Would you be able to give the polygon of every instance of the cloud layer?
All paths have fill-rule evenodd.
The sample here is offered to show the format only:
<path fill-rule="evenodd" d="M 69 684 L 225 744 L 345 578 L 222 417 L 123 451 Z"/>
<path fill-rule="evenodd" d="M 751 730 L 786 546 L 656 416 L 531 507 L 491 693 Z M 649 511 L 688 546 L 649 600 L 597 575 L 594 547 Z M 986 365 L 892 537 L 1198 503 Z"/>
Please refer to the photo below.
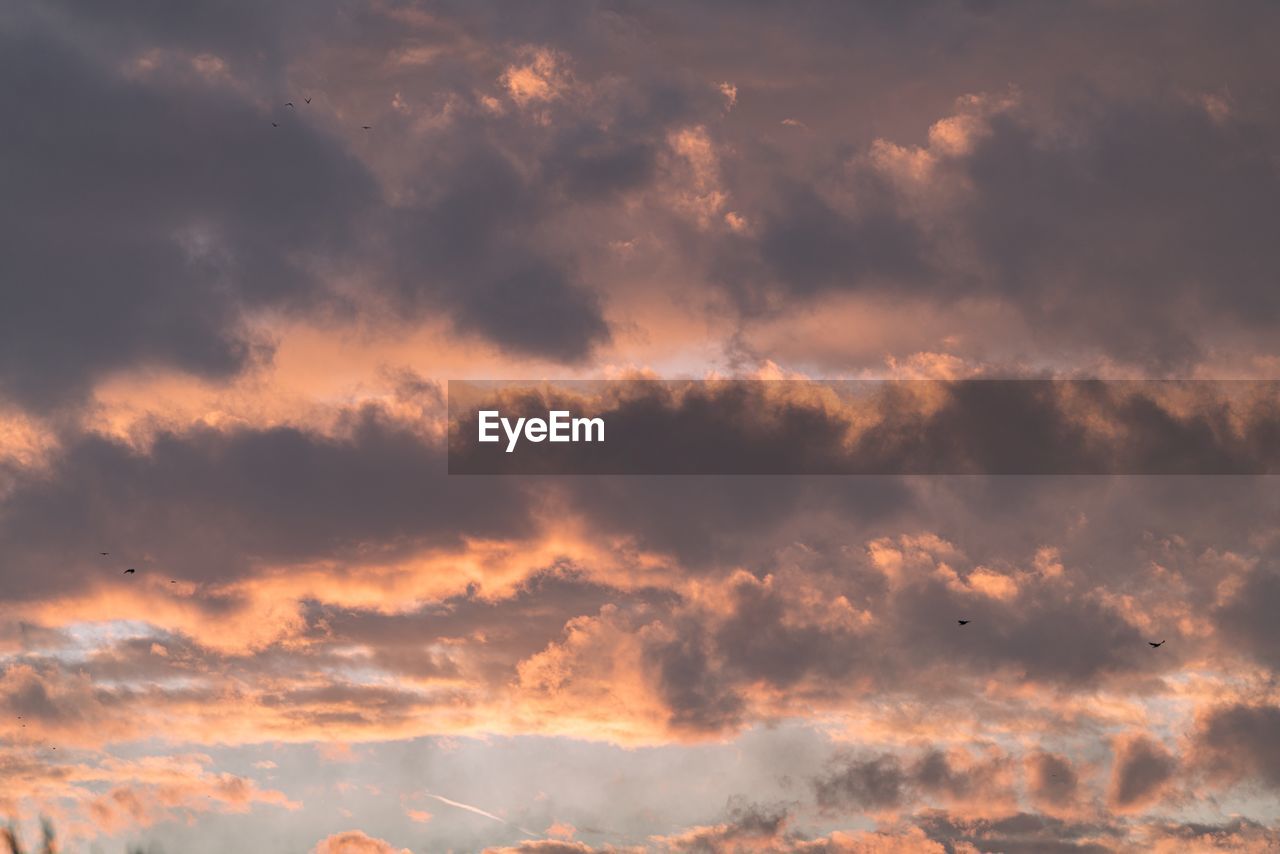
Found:
<path fill-rule="evenodd" d="M 1059 4 L 939 0 L 918 4 L 385 3 L 53 3 L 0 10 L 0 197 L 0 799 L 21 835 L 49 816 L 66 848 L 304 851 L 683 852 L 1267 851 L 1278 847 L 1280 496 L 1274 386 L 1240 397 L 1157 380 L 1276 378 L 1279 187 L 1274 4 Z M 446 380 L 658 379 L 708 380 L 692 389 L 594 401 L 663 456 L 627 460 L 637 476 L 450 476 Z M 791 380 L 931 380 L 931 392 L 858 404 Z M 693 463 L 749 457 L 751 474 L 669 476 L 674 435 L 695 436 Z M 772 476 L 845 467 L 866 476 Z M 1039 386 L 963 381 L 1033 377 Z"/>

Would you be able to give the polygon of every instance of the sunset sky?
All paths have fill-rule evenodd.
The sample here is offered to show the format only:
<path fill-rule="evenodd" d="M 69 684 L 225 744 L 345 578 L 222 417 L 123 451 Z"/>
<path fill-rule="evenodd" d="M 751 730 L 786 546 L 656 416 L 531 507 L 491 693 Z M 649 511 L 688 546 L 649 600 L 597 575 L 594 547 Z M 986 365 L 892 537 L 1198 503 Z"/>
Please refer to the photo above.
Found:
<path fill-rule="evenodd" d="M 928 2 L 213 0 L 17 0 L 0 8 L 0 812 L 32 846 L 47 816 L 66 852 L 181 854 L 405 854 L 1167 852 L 1280 850 L 1280 476 L 495 476 L 446 474 L 448 379 L 1280 379 L 1280 5 L 1270 2 L 932 0 Z M 1274 420 L 1257 442 L 1280 444 Z"/>

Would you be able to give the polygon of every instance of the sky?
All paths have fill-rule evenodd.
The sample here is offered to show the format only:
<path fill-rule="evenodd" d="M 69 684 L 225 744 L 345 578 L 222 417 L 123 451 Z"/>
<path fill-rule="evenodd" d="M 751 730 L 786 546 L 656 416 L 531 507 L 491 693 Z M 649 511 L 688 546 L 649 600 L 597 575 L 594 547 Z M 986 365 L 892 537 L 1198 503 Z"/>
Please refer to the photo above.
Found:
<path fill-rule="evenodd" d="M 46 0 L 0 4 L 0 812 L 29 846 L 47 816 L 68 853 L 460 854 L 1273 851 L 1280 847 L 1280 481 L 1239 475 L 448 476 L 446 381 L 492 379 L 1280 379 L 1280 329 L 1280 6 L 1269 2 L 927 0 L 923 2 L 520 2 Z"/>

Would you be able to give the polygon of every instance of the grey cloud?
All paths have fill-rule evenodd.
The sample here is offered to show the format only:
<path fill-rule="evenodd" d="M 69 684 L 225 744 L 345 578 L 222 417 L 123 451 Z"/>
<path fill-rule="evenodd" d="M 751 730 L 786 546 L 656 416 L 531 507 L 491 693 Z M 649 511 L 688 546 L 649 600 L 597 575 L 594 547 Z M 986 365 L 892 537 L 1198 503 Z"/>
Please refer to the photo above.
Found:
<path fill-rule="evenodd" d="M 742 723 L 746 704 L 733 685 L 718 669 L 710 658 L 712 650 L 698 624 L 690 619 L 677 624 L 678 635 L 675 639 L 653 642 L 646 650 L 646 656 L 656 671 L 658 688 L 669 709 L 671 728 L 699 733 L 711 733 L 734 728 Z"/>
<path fill-rule="evenodd" d="M 939 750 L 930 750 L 918 761 L 913 770 L 914 779 L 921 790 L 930 795 L 964 799 L 979 793 L 989 793 L 994 785 L 996 775 L 1007 766 L 1008 760 L 1004 758 L 987 759 L 963 770 L 953 766 L 947 754 Z"/>
<path fill-rule="evenodd" d="M 568 564 L 532 571 L 509 595 L 493 600 L 477 596 L 474 589 L 425 606 L 411 613 L 393 614 L 320 602 L 304 603 L 305 635 L 313 646 L 360 644 L 371 649 L 372 663 L 391 672 L 431 677 L 450 666 L 424 646 L 424 641 L 444 642 L 483 634 L 486 642 L 467 649 L 468 673 L 472 677 L 498 685 L 512 679 L 517 662 L 537 652 L 562 635 L 565 624 L 574 617 L 597 612 L 609 602 L 622 606 L 671 603 L 676 594 L 651 588 L 626 592 L 586 579 L 581 571 Z"/>
<path fill-rule="evenodd" d="M 1166 822 L 1152 825 L 1148 830 L 1151 839 L 1176 841 L 1185 846 L 1196 846 L 1196 850 L 1211 851 L 1245 850 L 1247 846 L 1256 846 L 1255 850 L 1269 850 L 1280 845 L 1280 833 L 1277 829 L 1247 818 L 1238 817 L 1218 824 L 1196 822 L 1174 823 Z"/>
<path fill-rule="evenodd" d="M 351 243 L 360 218 L 377 200 L 372 179 L 331 139 L 291 121 L 274 130 L 258 110 L 188 68 L 166 68 L 133 81 L 47 33 L 0 27 L 0 74 L 23 83 L 0 94 L 0 110 L 23 117 L 0 142 L 0 156 L 14 166 L 3 178 L 8 203 L 0 222 L 7 246 L 0 269 L 0 391 L 37 406 L 55 403 L 111 370 L 154 362 L 216 378 L 244 369 L 263 348 L 241 326 L 241 312 L 254 306 L 324 305 L 333 301 L 307 268 L 317 258 L 342 253 Z"/>
<path fill-rule="evenodd" d="M 423 38 L 440 42 L 448 71 L 423 98 L 461 100 L 453 123 L 426 135 L 393 111 L 383 115 L 381 85 L 422 94 L 423 84 L 374 63 L 351 85 L 331 80 L 334 104 L 287 111 L 279 103 L 299 100 L 285 71 L 300 55 L 324 56 L 336 37 L 316 8 L 159 10 L 139 2 L 121 5 L 109 22 L 93 3 L 0 17 L 4 76 L 24 83 L 5 90 L 0 107 L 23 118 L 1 142 L 3 159 L 18 166 L 3 176 L 8 205 L 0 224 L 8 249 L 1 264 L 0 394 L 40 409 L 75 400 L 109 371 L 156 365 L 222 379 L 269 358 L 270 343 L 250 336 L 245 317 L 266 307 L 324 317 L 365 310 L 386 321 L 385 300 L 409 323 L 439 314 L 511 352 L 579 362 L 610 337 L 600 283 L 585 278 L 577 229 L 563 232 L 560 215 L 586 213 L 650 182 L 668 128 L 706 110 L 713 98 L 707 83 L 649 75 L 585 102 L 559 106 L 555 125 L 546 129 L 518 114 L 488 115 L 478 108 L 474 92 L 494 88 L 503 62 L 518 59 L 514 46 L 464 57 L 441 32 L 412 36 L 381 13 L 350 7 L 343 14 L 357 25 L 358 49 L 376 53 Z M 378 103 L 378 137 L 360 138 L 366 146 L 400 144 L 401 175 L 391 202 L 343 132 L 339 111 L 351 112 L 356 98 Z M 202 74 L 192 63 L 200 52 L 227 63 L 229 78 Z M 325 84 L 329 71 L 308 66 L 293 71 Z"/>
<path fill-rule="evenodd" d="M 732 601 L 732 613 L 715 632 L 715 645 L 723 659 L 725 671 L 748 685 L 758 679 L 781 688 L 789 688 L 807 677 L 841 680 L 853 672 L 870 668 L 864 638 L 849 630 L 833 629 L 815 624 L 800 624 L 788 618 L 789 603 L 779 593 L 748 582 L 729 586 L 727 591 Z"/>
<path fill-rule="evenodd" d="M 1238 644 L 1258 661 L 1271 668 L 1280 667 L 1280 625 L 1275 618 L 1280 605 L 1280 573 L 1274 564 L 1275 556 L 1270 554 L 1265 563 L 1245 578 L 1242 585 L 1212 612 L 1214 623 L 1225 637 Z"/>
<path fill-rule="evenodd" d="M 457 546 L 466 535 L 511 535 L 532 530 L 525 486 L 480 480 L 446 483 L 443 449 L 408 427 L 389 421 L 376 407 L 351 412 L 344 434 L 331 438 L 292 427 L 161 432 L 142 450 L 95 435 L 70 436 L 48 472 L 16 472 L 0 513 L 0 540 L 8 556 L 3 567 L 8 598 L 44 595 L 62 586 L 117 582 L 119 562 L 193 581 L 225 580 L 245 575 L 257 562 L 368 557 L 370 547 L 387 556 L 425 545 Z"/>
<path fill-rule="evenodd" d="M 533 224 L 550 213 L 550 202 L 540 190 L 546 189 L 524 176 L 511 158 L 483 139 L 484 131 L 477 127 L 478 139 L 463 133 L 455 161 L 436 164 L 444 178 L 440 187 L 426 183 L 427 198 L 418 205 L 391 212 L 392 256 L 397 259 L 390 284 L 409 305 L 422 312 L 432 297 L 441 298 L 456 312 L 458 323 L 519 352 L 540 353 L 568 361 L 579 360 L 608 335 L 597 296 L 577 282 L 566 265 L 534 247 L 530 236 Z"/>
<path fill-rule="evenodd" d="M 1087 684 L 1117 673 L 1138 673 L 1150 666 L 1137 656 L 1145 646 L 1143 636 L 1117 610 L 1101 602 L 1094 591 L 1073 595 L 1064 592 L 1032 587 L 1013 603 L 956 594 L 936 579 L 910 587 L 898 600 L 889 602 L 901 634 L 899 643 L 914 642 L 936 652 L 935 662 L 962 660 L 975 670 L 1004 666 L 1016 666 L 1030 678 L 1066 684 Z M 960 639 L 955 637 L 955 620 L 961 616 L 972 621 L 970 628 L 979 627 Z"/>
<path fill-rule="evenodd" d="M 1072 822 L 1036 813 L 1021 813 L 999 818 L 960 818 L 937 810 L 916 816 L 915 821 L 933 839 L 951 845 L 966 843 L 983 852 L 1003 852 L 1007 854 L 1100 854 L 1130 850 L 1127 829 L 1122 826 L 1104 823 Z"/>
<path fill-rule="evenodd" d="M 853 214 L 840 213 L 809 188 L 794 189 L 784 194 L 778 208 L 768 213 L 759 239 L 761 259 L 786 287 L 804 296 L 832 288 L 874 287 L 875 282 L 913 280 L 928 273 L 924 235 L 911 219 L 898 211 L 890 191 L 868 180 L 870 187 L 856 187 L 861 208 Z"/>
<path fill-rule="evenodd" d="M 1112 781 L 1111 802 L 1121 809 L 1141 806 L 1158 796 L 1161 789 L 1172 780 L 1178 767 L 1177 759 L 1160 743 L 1142 734 L 1132 738 L 1123 743 L 1115 758 Z"/>
<path fill-rule="evenodd" d="M 1010 763 L 1006 757 L 985 758 L 962 769 L 954 766 L 946 753 L 937 749 L 929 749 L 909 762 L 903 756 L 893 753 L 865 756 L 847 754 L 836 758 L 825 774 L 812 779 L 817 804 L 825 810 L 837 813 L 860 810 L 893 810 L 931 799 L 952 800 L 997 795 L 1000 786 L 997 777 Z"/>
<path fill-rule="evenodd" d="M 845 478 L 745 476 L 728 478 L 715 476 L 579 478 L 568 492 L 575 508 L 587 516 L 600 531 L 633 537 L 639 546 L 676 556 L 691 569 L 760 562 L 777 542 L 800 523 L 805 529 L 802 536 L 827 536 L 820 525 L 807 520 L 843 519 L 863 526 L 888 525 L 913 503 L 908 485 L 896 477 Z"/>
<path fill-rule="evenodd" d="M 1070 803 L 1076 798 L 1080 783 L 1079 776 L 1069 759 L 1061 755 L 1047 752 L 1037 752 L 1031 756 L 1029 764 L 1032 772 L 1030 787 L 1033 795 L 1040 801 L 1057 806 L 1063 806 Z"/>
<path fill-rule="evenodd" d="M 1280 732 L 1280 707 L 1268 705 L 1233 704 L 1210 710 L 1194 735 L 1194 751 L 1198 762 L 1212 775 L 1230 782 L 1254 781 L 1274 789 L 1280 789 L 1280 746 L 1275 735 Z"/>
<path fill-rule="evenodd" d="M 550 388 L 503 387 L 501 383 L 451 385 L 458 390 L 450 405 L 450 471 L 465 474 L 1155 474 L 1264 474 L 1280 471 L 1280 412 L 1274 382 L 1164 382 L 972 379 L 952 381 L 817 382 L 721 381 L 708 383 L 625 380 L 597 389 L 572 383 Z M 607 443 L 482 443 L 476 439 L 480 411 L 495 409 L 507 418 L 544 416 L 553 408 L 602 419 L 608 427 Z"/>
<path fill-rule="evenodd" d="M 818 805 L 827 810 L 858 808 L 875 810 L 892 809 L 899 807 L 909 790 L 912 780 L 898 757 L 892 754 L 883 754 L 868 758 L 850 758 L 838 763 L 824 776 L 815 778 L 813 784 Z"/>
<path fill-rule="evenodd" d="M 1011 304 L 1040 334 L 1169 373 L 1200 358 L 1205 321 L 1256 331 L 1273 328 L 1280 314 L 1273 284 L 1280 261 L 1266 224 L 1280 218 L 1280 178 L 1272 154 L 1280 127 L 1246 107 L 1219 119 L 1186 92 L 1156 91 L 1134 100 L 1091 89 L 1085 98 L 1038 90 L 1023 94 L 1028 105 L 997 113 L 970 151 L 940 159 L 934 181 L 940 186 L 963 185 L 957 201 L 939 201 L 938 208 L 922 213 L 910 195 L 886 186 L 873 165 L 811 169 L 802 191 L 760 194 L 753 215 L 763 223 L 757 236 L 727 240 L 718 256 L 718 276 L 744 306 L 790 304 L 827 288 L 901 297 L 922 297 L 946 304 L 964 297 L 994 297 Z M 839 208 L 823 200 L 815 188 L 833 184 L 852 201 Z"/>
<path fill-rule="evenodd" d="M 18 121 L 0 153 L 20 168 L 7 173 L 3 313 L 0 391 L 36 407 L 76 398 L 108 371 L 154 364 L 224 378 L 267 356 L 270 348 L 248 336 L 243 314 L 272 306 L 307 312 L 356 309 L 333 294 L 326 280 L 357 271 L 374 292 L 354 294 L 356 303 L 398 299 L 397 314 L 411 322 L 437 314 L 516 353 L 580 363 L 614 334 L 605 318 L 614 284 L 592 262 L 592 249 L 617 236 L 599 213 L 634 216 L 619 200 L 653 185 L 668 130 L 704 123 L 726 152 L 722 172 L 736 209 L 760 226 L 754 238 L 717 238 L 694 232 L 647 206 L 638 227 L 664 235 L 674 270 L 727 285 L 747 318 L 804 300 L 841 287 L 934 298 L 999 295 L 1049 337 L 1165 369 L 1194 360 L 1206 329 L 1222 323 L 1266 333 L 1280 312 L 1269 285 L 1278 262 L 1265 225 L 1276 218 L 1275 128 L 1258 85 L 1259 34 L 1274 11 L 1258 3 L 1233 16 L 1187 7 L 1145 27 L 1133 13 L 1097 5 L 1070 17 L 1050 7 L 937 2 L 908 11 L 812 4 L 804 14 L 782 16 L 764 6 L 735 7 L 734 31 L 770 44 L 775 79 L 765 86 L 748 59 L 716 38 L 724 9 L 714 6 L 662 10 L 606 4 L 531 5 L 518 14 L 486 4 L 446 5 L 416 28 L 382 10 L 349 3 L 165 7 L 151 2 L 61 3 L 4 15 L 4 76 L 19 80 L 0 105 Z M 928 222 L 874 169 L 848 167 L 877 135 L 906 143 L 961 94 L 1001 89 L 1020 84 L 1026 106 L 994 117 L 990 134 L 944 168 L 974 187 L 962 205 Z M 201 51 L 218 55 L 268 104 L 299 80 L 334 89 L 335 104 L 377 103 L 379 135 L 362 143 L 405 166 L 392 204 L 332 128 L 292 112 L 277 130 L 246 96 L 194 73 L 186 61 Z M 593 94 L 547 105 L 551 124 L 479 114 L 475 100 L 527 43 L 562 49 Z M 421 134 L 385 102 L 400 89 L 422 103 L 451 103 L 452 127 Z M 768 136 L 789 107 L 807 107 L 824 132 L 794 150 Z M 1198 32 L 1176 68 L 1157 67 L 1133 46 L 1173 42 L 1182 27 Z M 439 53 L 429 77 L 386 61 L 399 50 L 426 45 Z M 1043 42 L 1049 58 L 989 51 L 984 45 Z M 1195 97 L 1231 90 L 1226 117 L 1212 118 Z M 737 79 L 743 96 L 727 117 L 714 84 Z M 342 46 L 357 70 L 348 81 L 325 66 Z M 152 50 L 160 70 L 129 76 L 121 69 Z M 972 248 L 979 270 L 952 263 L 955 246 Z M 1107 73 L 1120 56 L 1136 81 Z M 965 55 L 989 56 L 992 68 L 972 68 Z M 1102 55 L 1086 62 L 1077 49 L 1087 42 Z M 883 88 L 849 85 L 859 79 L 883 80 Z"/>
<path fill-rule="evenodd" d="M 580 842 L 564 842 L 553 840 L 526 840 L 515 846 L 500 847 L 490 847 L 483 850 L 482 854 L 596 854 L 596 852 L 608 852 L 616 850 L 611 846 L 602 849 Z"/>
<path fill-rule="evenodd" d="M 1249 326 L 1274 324 L 1280 305 L 1272 285 L 1280 260 L 1265 223 L 1280 217 L 1280 178 L 1273 161 L 1276 126 L 1234 117 L 1217 122 L 1202 105 L 1171 96 L 1150 103 L 1109 102 L 1104 97 L 1062 118 L 1077 130 L 1045 134 L 1017 116 L 1000 116 L 963 166 L 976 191 L 970 207 L 956 213 L 971 226 L 978 246 L 997 272 L 996 286 L 1049 328 L 1066 325 L 1077 335 L 1094 334 L 1116 355 L 1158 365 L 1180 359 L 1194 347 L 1195 326 L 1188 325 L 1187 304 Z"/>

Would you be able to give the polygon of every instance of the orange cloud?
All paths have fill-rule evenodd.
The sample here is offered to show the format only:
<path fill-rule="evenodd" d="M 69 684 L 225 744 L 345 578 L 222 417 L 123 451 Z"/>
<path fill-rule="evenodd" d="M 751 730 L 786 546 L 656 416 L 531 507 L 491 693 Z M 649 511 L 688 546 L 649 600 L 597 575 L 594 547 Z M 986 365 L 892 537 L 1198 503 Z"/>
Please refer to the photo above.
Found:
<path fill-rule="evenodd" d="M 355 830 L 332 835 L 318 843 L 312 850 L 311 854 L 412 854 L 407 848 L 398 849 L 389 843 L 369 836 L 361 831 Z"/>

